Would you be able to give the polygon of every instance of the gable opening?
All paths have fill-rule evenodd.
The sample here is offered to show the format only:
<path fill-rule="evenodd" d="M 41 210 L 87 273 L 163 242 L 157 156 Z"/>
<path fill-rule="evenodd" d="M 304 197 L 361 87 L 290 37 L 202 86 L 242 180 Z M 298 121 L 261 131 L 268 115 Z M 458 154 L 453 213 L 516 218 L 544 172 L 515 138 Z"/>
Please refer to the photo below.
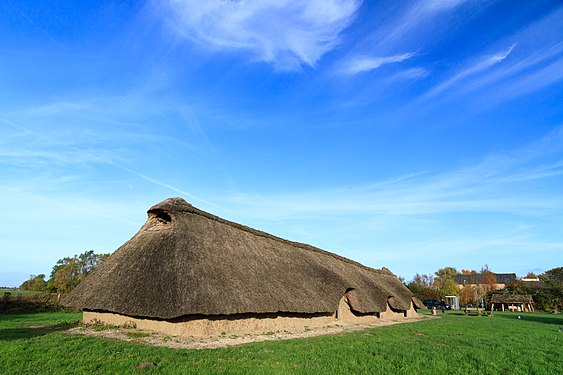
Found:
<path fill-rule="evenodd" d="M 167 224 L 171 223 L 172 219 L 171 215 L 165 211 L 160 209 L 155 209 L 150 211 L 149 212 L 149 218 L 156 221 L 161 224 Z"/>

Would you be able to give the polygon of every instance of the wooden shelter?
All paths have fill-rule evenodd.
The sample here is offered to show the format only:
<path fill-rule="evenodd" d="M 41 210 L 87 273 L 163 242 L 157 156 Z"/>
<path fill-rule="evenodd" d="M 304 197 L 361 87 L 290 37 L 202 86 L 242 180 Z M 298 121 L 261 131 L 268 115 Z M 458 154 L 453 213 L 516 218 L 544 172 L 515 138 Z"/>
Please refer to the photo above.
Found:
<path fill-rule="evenodd" d="M 402 319 L 416 316 L 416 308 L 423 308 L 422 304 L 395 275 L 385 268 L 373 269 L 332 253 L 307 245 L 286 240 L 215 216 L 194 207 L 180 198 L 170 198 L 148 209 L 148 219 L 138 233 L 116 251 L 62 301 L 66 305 L 83 309 L 85 322 L 96 321 L 114 324 L 132 323 L 141 328 L 156 330 L 172 334 L 201 335 L 257 333 L 280 330 L 294 331 L 346 322 L 359 323 L 375 322 L 381 319 Z"/>
<path fill-rule="evenodd" d="M 519 295 L 497 294 L 493 294 L 491 301 L 491 311 L 494 311 L 496 305 L 497 310 L 505 311 L 505 309 L 510 311 L 529 312 L 534 312 L 533 300 L 531 295 Z"/>

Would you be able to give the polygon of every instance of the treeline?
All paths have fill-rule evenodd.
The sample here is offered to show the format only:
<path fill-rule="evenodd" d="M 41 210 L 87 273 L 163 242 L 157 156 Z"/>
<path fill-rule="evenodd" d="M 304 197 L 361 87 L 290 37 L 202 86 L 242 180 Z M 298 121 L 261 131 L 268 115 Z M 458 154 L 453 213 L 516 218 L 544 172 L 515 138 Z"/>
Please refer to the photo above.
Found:
<path fill-rule="evenodd" d="M 490 271 L 486 264 L 479 272 L 475 271 L 462 270 L 461 274 L 472 274 L 479 275 L 483 283 L 473 286 L 467 286 L 460 288 L 456 282 L 455 277 L 458 273 L 457 269 L 453 267 L 449 267 L 441 268 L 433 274 L 424 274 L 422 275 L 416 274 L 412 280 L 405 285 L 421 300 L 430 299 L 444 300 L 446 296 L 458 296 L 462 305 L 473 304 L 477 304 L 490 292 L 495 289 L 496 279 L 494 273 Z"/>
<path fill-rule="evenodd" d="M 19 289 L 23 291 L 39 291 L 57 293 L 67 293 L 77 285 L 97 266 L 109 257 L 109 254 L 96 254 L 92 249 L 83 253 L 61 259 L 54 265 L 49 279 L 45 281 L 45 274 L 31 276 L 30 279 L 23 282 Z"/>
<path fill-rule="evenodd" d="M 518 280 L 512 284 L 506 285 L 504 289 L 496 289 L 498 284 L 494 273 L 485 265 L 479 272 L 475 271 L 463 270 L 459 273 L 469 275 L 478 275 L 479 282 L 475 284 L 459 286 L 455 281 L 455 277 L 459 272 L 453 267 L 441 268 L 433 274 L 416 274 L 413 279 L 405 284 L 420 300 L 431 299 L 444 300 L 446 296 L 457 296 L 462 306 L 470 304 L 476 305 L 483 304 L 488 306 L 492 294 L 524 294 L 532 296 L 538 310 L 552 310 L 563 311 L 563 267 L 554 268 L 539 275 L 529 274 L 525 278 L 539 278 L 540 282 L 534 282 Z"/>

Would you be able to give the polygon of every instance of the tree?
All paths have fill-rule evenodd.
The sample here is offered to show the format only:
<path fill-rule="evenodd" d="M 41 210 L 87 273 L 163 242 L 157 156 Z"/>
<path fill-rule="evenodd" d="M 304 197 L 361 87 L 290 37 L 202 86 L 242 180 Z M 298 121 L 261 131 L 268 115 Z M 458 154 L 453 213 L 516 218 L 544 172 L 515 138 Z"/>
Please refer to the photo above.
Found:
<path fill-rule="evenodd" d="M 467 269 L 462 269 L 461 274 L 465 275 L 476 274 L 477 274 L 476 270 L 471 270 L 471 271 Z"/>
<path fill-rule="evenodd" d="M 39 274 L 41 275 L 30 275 L 30 279 L 23 282 L 19 288 L 20 290 L 25 291 L 45 291 L 47 288 L 47 284 L 45 280 L 45 275 L 43 274 Z"/>
<path fill-rule="evenodd" d="M 549 270 L 539 276 L 544 280 L 542 281 L 553 282 L 561 284 L 563 283 L 563 267 L 558 267 Z"/>
<path fill-rule="evenodd" d="M 563 267 L 558 267 L 549 270 L 543 273 L 540 277 L 545 283 L 545 288 L 543 291 L 543 295 L 545 298 L 545 305 L 546 309 L 563 310 Z"/>
<path fill-rule="evenodd" d="M 429 299 L 443 299 L 447 296 L 455 295 L 459 295 L 459 291 L 454 279 L 457 274 L 456 268 L 452 267 L 444 267 L 435 272 L 434 275 L 422 275 L 416 274 L 412 281 L 407 284 L 407 286 L 420 300 Z"/>
<path fill-rule="evenodd" d="M 427 299 L 436 299 L 440 298 L 439 291 L 436 284 L 435 279 L 432 275 L 424 275 L 416 274 L 413 279 L 413 280 L 408 283 L 407 286 L 416 297 L 422 300 Z"/>
<path fill-rule="evenodd" d="M 454 279 L 447 279 L 445 280 L 441 280 L 440 283 L 440 287 L 441 293 L 445 296 L 455 296 L 459 295 L 459 290 L 457 285 Z"/>
<path fill-rule="evenodd" d="M 476 304 L 478 300 L 478 293 L 476 287 L 472 286 L 466 286 L 460 290 L 460 301 L 461 305 Z"/>
<path fill-rule="evenodd" d="M 491 292 L 492 291 L 496 289 L 496 286 L 497 282 L 496 277 L 494 273 L 490 271 L 487 265 L 486 265 L 482 268 L 481 272 L 482 278 L 482 283 L 485 293 Z"/>
<path fill-rule="evenodd" d="M 475 293 L 475 297 L 474 302 L 479 303 L 483 302 L 485 306 L 488 304 L 488 299 L 487 295 L 492 291 L 496 290 L 496 286 L 497 282 L 495 274 L 489 269 L 488 265 L 485 264 L 481 269 L 480 274 L 481 278 L 480 283 L 473 288 Z"/>
<path fill-rule="evenodd" d="M 457 286 L 454 279 L 458 272 L 457 272 L 456 268 L 452 267 L 446 267 L 442 268 L 435 272 L 437 285 L 440 292 L 441 297 L 452 295 L 458 295 L 459 292 Z"/>
<path fill-rule="evenodd" d="M 47 287 L 47 283 L 45 280 L 45 275 L 43 274 L 39 274 L 41 275 L 36 276 L 35 280 L 33 284 L 32 289 L 34 291 L 46 291 Z"/>
<path fill-rule="evenodd" d="M 90 250 L 73 257 L 66 257 L 59 260 L 53 268 L 50 279 L 47 285 L 49 290 L 61 293 L 67 293 L 75 287 L 97 266 L 110 256 L 107 254 L 95 254 L 93 250 Z"/>
<path fill-rule="evenodd" d="M 456 268 L 452 267 L 444 267 L 446 268 L 442 268 L 435 272 L 435 274 L 438 278 L 443 279 L 454 279 L 458 272 L 457 272 Z"/>

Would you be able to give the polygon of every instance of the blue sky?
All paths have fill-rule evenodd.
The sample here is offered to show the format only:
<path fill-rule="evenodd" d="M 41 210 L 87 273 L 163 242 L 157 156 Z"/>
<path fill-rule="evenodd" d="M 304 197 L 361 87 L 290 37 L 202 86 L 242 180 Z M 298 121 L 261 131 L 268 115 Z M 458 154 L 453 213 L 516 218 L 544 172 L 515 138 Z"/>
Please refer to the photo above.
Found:
<path fill-rule="evenodd" d="M 90 250 L 112 253 L 144 224 L 148 207 L 168 197 L 180 196 L 200 208 L 217 215 L 292 240 L 308 243 L 378 268 L 384 266 L 409 280 L 416 273 L 430 273 L 444 266 L 479 270 L 486 263 L 494 272 L 540 272 L 563 264 L 563 7 L 560 1 L 387 1 L 326 0 L 156 1 L 6 1 L 0 2 L 0 209 L 0 285 L 18 285 L 32 274 L 48 274 L 57 259 Z"/>

